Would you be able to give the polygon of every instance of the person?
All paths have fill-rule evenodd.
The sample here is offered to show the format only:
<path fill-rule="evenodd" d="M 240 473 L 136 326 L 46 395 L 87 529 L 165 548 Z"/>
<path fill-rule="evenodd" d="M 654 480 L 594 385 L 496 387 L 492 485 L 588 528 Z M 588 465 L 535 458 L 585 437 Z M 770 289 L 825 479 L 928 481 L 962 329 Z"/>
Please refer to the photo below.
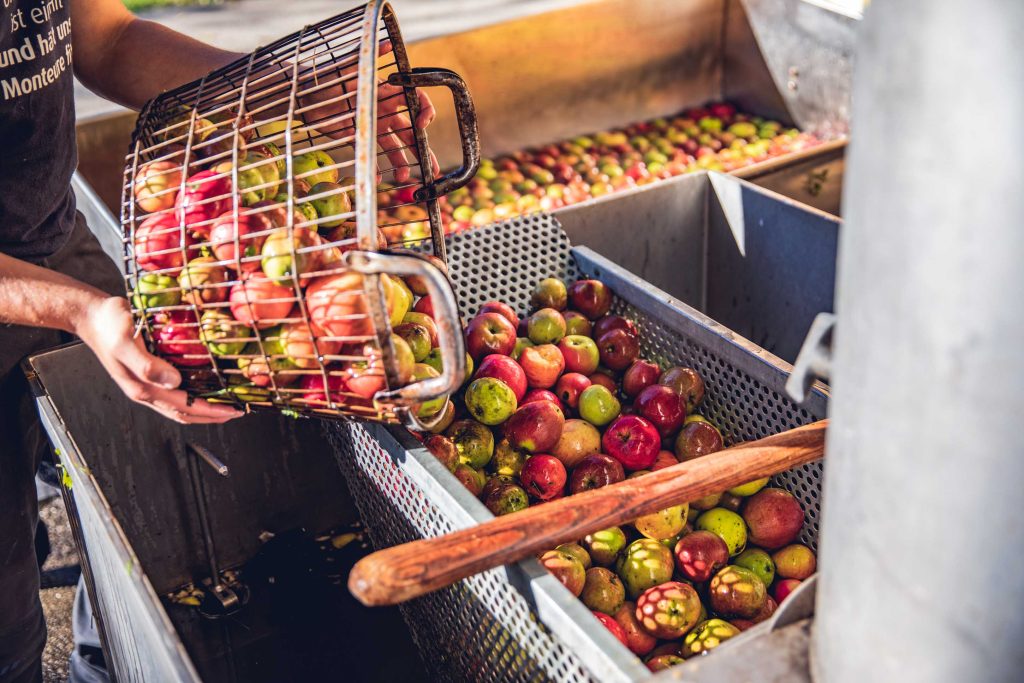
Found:
<path fill-rule="evenodd" d="M 178 423 L 220 424 L 241 414 L 233 407 L 190 398 L 180 387 L 181 375 L 171 364 L 149 353 L 136 335 L 120 269 L 103 252 L 77 209 L 69 182 L 77 162 L 72 75 L 77 76 L 86 87 L 119 104 L 136 109 L 160 93 L 203 76 L 243 56 L 213 47 L 131 14 L 119 0 L 2 0 L 0 19 L 0 683 L 41 681 L 41 659 L 46 633 L 39 597 L 39 574 L 33 544 L 38 514 L 33 476 L 48 447 L 19 364 L 25 356 L 78 336 L 126 394 Z M 428 99 L 420 92 L 421 110 L 415 125 L 425 127 L 435 115 Z M 410 138 L 411 123 L 395 120 L 394 128 Z M 403 154 L 392 136 L 388 158 Z"/>

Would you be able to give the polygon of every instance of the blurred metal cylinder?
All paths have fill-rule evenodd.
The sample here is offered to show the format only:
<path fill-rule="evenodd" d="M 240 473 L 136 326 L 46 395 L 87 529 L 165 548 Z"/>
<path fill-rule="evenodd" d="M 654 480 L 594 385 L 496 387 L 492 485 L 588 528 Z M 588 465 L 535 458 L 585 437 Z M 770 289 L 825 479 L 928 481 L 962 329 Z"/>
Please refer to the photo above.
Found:
<path fill-rule="evenodd" d="M 812 651 L 815 680 L 831 683 L 874 681 L 1020 681 L 1024 670 L 1024 509 L 1019 502 L 1024 481 L 1024 167 L 1018 136 L 1024 117 L 1024 3 L 1015 0 L 873 2 L 867 12 L 859 42 L 854 90 L 853 133 L 844 198 L 847 221 L 841 235 L 830 429 L 827 456 L 817 612 Z"/>

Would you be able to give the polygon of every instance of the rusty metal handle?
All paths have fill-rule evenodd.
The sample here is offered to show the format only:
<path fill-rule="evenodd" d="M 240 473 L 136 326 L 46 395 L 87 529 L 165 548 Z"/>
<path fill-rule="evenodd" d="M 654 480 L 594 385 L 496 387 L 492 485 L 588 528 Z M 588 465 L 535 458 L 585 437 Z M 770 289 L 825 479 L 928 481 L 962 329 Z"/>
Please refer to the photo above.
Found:
<path fill-rule="evenodd" d="M 423 278 L 434 308 L 434 317 L 438 334 L 438 344 L 441 351 L 442 372 L 439 377 L 422 380 L 394 390 L 380 392 L 373 398 L 377 401 L 408 407 L 445 395 L 451 395 L 462 385 L 466 372 L 466 353 L 455 296 L 447 278 L 441 270 L 425 259 L 417 256 L 386 253 L 351 251 L 345 254 L 347 263 L 355 270 L 364 273 L 379 273 L 404 276 L 419 276 Z M 409 410 L 408 421 L 412 427 L 423 430 L 428 429 L 430 425 L 422 422 Z"/>
<path fill-rule="evenodd" d="M 463 161 L 461 166 L 432 182 L 424 182 L 423 186 L 414 193 L 414 200 L 425 201 L 435 199 L 465 185 L 472 179 L 479 167 L 480 161 L 480 147 L 477 121 L 474 104 L 465 81 L 456 73 L 448 69 L 424 67 L 391 74 L 388 79 L 388 84 L 410 88 L 443 86 L 450 90 L 454 99 L 456 119 L 459 127 Z"/>

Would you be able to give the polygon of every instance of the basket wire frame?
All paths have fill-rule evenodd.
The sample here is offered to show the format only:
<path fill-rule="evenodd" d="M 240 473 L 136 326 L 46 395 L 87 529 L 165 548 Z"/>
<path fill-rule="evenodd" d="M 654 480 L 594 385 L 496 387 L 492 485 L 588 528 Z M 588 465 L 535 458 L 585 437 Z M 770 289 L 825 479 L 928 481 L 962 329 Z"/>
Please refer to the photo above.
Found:
<path fill-rule="evenodd" d="M 290 34 L 211 74 L 150 101 L 141 112 L 126 161 L 121 205 L 126 284 L 138 325 L 150 349 L 159 353 L 161 331 L 170 324 L 178 337 L 170 345 L 190 393 L 251 408 L 284 408 L 299 414 L 364 417 L 397 422 L 400 405 L 383 401 L 371 402 L 352 392 L 328 390 L 345 372 L 340 365 L 363 364 L 385 392 L 399 388 L 383 276 L 354 253 L 408 244 L 444 260 L 444 243 L 437 198 L 415 199 L 414 191 L 433 182 L 436 166 L 424 131 L 414 125 L 421 109 L 415 88 L 388 85 L 387 75 L 411 71 L 397 22 L 391 7 L 379 0 Z M 361 273 L 361 309 L 345 317 L 353 335 L 327 334 L 313 326 L 303 287 L 317 277 L 349 269 Z M 286 243 L 273 258 L 288 264 L 291 271 L 270 294 L 255 301 L 242 278 L 267 262 L 258 247 L 272 238 Z M 302 398 L 309 390 L 292 385 L 309 374 L 319 378 L 323 388 L 320 398 Z M 219 220 L 233 226 L 227 241 L 212 239 Z M 230 315 L 237 306 L 258 322 L 234 322 Z M 240 361 L 263 378 L 263 387 L 249 382 Z M 196 277 L 188 266 L 200 253 L 208 258 Z M 214 189 L 190 203 L 184 200 L 187 190 Z M 269 307 L 289 309 L 283 316 L 256 315 Z M 311 181 L 336 176 L 338 184 L 310 187 Z M 305 353 L 284 353 L 289 346 L 308 347 Z M 205 169 L 209 172 L 200 185 L 193 176 Z M 227 352 L 214 354 L 207 337 Z M 378 229 L 378 217 L 387 214 L 389 222 Z M 297 156 L 306 154 L 303 168 L 298 167 Z"/>

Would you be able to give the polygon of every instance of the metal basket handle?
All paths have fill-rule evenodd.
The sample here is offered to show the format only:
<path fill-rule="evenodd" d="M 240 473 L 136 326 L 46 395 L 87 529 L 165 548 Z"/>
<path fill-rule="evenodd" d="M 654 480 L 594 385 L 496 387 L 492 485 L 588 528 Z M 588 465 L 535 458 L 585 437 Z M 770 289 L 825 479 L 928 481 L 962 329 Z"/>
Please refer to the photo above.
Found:
<path fill-rule="evenodd" d="M 439 377 L 426 379 L 391 391 L 380 392 L 373 398 L 377 401 L 408 407 L 445 395 L 453 394 L 462 385 L 466 372 L 466 355 L 457 304 L 450 283 L 442 271 L 426 260 L 416 256 L 360 251 L 350 251 L 345 254 L 345 260 L 352 269 L 365 274 L 373 273 L 406 276 L 419 276 L 423 278 L 434 308 L 439 347 L 441 351 L 442 372 Z M 420 422 L 411 412 L 409 418 L 417 428 L 428 428 L 428 424 Z"/>
<path fill-rule="evenodd" d="M 426 201 L 435 199 L 463 186 L 471 180 L 480 166 L 480 147 L 477 121 L 474 105 L 466 83 L 460 76 L 451 70 L 440 68 L 414 68 L 407 72 L 397 72 L 389 75 L 388 84 L 408 88 L 444 86 L 450 90 L 454 99 L 456 120 L 459 128 L 463 160 L 460 167 L 432 182 L 425 182 L 423 186 L 415 192 L 414 197 L 417 201 Z"/>

